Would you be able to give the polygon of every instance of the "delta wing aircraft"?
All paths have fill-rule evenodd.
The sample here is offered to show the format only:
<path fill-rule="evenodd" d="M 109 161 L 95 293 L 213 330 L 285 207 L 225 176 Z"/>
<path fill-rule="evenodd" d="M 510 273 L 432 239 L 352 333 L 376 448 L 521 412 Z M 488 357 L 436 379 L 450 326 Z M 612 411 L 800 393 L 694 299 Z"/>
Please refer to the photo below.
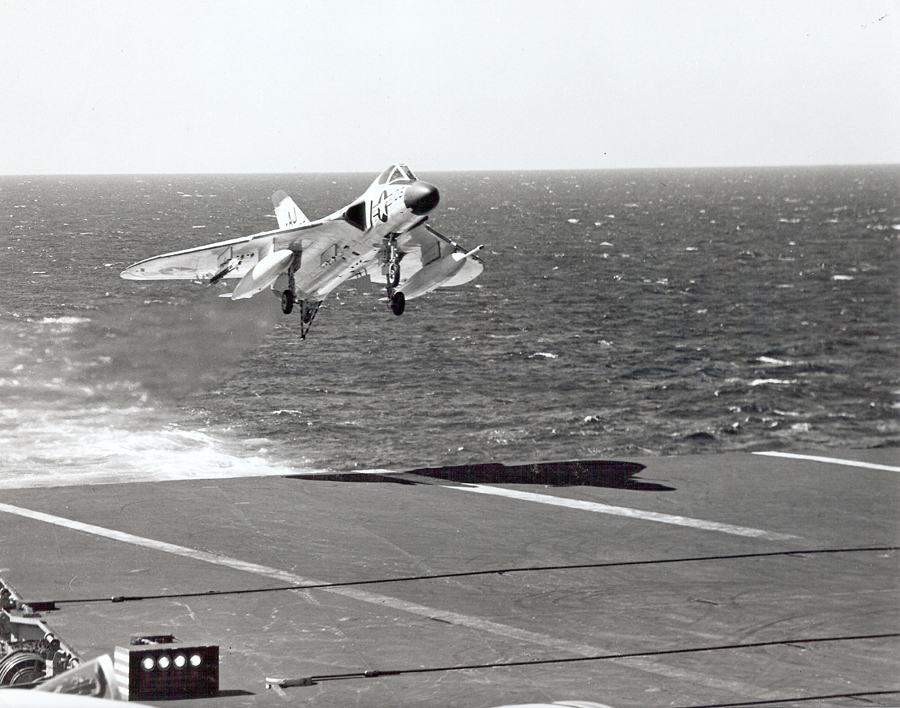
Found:
<path fill-rule="evenodd" d="M 467 250 L 425 223 L 440 199 L 437 187 L 416 178 L 407 166 L 395 163 L 383 172 L 360 197 L 345 208 L 311 222 L 284 191 L 277 191 L 272 197 L 279 229 L 152 257 L 125 268 L 120 277 L 132 280 L 159 280 L 172 279 L 203 280 L 212 285 L 224 279 L 239 279 L 233 291 L 220 296 L 236 300 L 250 297 L 268 288 L 281 297 L 282 312 L 289 314 L 299 304 L 301 335 L 304 339 L 324 297 L 348 279 L 366 277 L 385 286 L 389 305 L 394 315 L 403 315 L 406 302 L 438 288 L 460 285 L 476 278 L 483 271 L 483 262 L 475 255 L 483 246 Z"/>

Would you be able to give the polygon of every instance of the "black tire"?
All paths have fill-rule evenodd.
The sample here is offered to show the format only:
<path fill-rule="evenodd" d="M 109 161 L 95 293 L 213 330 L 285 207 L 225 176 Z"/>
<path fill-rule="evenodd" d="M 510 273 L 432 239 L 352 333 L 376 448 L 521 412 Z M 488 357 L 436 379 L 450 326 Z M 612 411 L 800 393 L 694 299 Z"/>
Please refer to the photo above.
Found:
<path fill-rule="evenodd" d="M 391 308 L 394 315 L 401 316 L 405 309 L 405 295 L 401 292 L 396 292 L 391 298 Z"/>
<path fill-rule="evenodd" d="M 284 314 L 289 314 L 292 312 L 294 305 L 294 293 L 290 290 L 285 290 L 282 294 L 281 302 L 282 310 Z"/>
<path fill-rule="evenodd" d="M 388 272 L 388 286 L 391 288 L 395 288 L 399 284 L 401 272 L 400 271 L 400 265 L 396 262 L 392 262 L 389 267 Z"/>

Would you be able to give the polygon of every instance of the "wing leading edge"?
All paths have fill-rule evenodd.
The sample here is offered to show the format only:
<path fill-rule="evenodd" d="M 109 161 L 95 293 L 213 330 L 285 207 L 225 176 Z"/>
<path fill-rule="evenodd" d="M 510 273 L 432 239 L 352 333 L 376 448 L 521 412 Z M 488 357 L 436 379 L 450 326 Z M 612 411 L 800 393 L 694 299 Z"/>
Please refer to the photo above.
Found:
<path fill-rule="evenodd" d="M 234 267 L 222 277 L 240 277 L 256 264 L 258 251 L 268 242 L 262 235 L 254 239 L 240 238 L 155 256 L 136 263 L 123 270 L 120 277 L 130 280 L 205 279 L 213 278 L 218 271 L 231 262 Z"/>
<path fill-rule="evenodd" d="M 344 220 L 336 220 L 312 222 L 288 229 L 265 232 L 246 237 L 219 242 L 154 256 L 131 265 L 120 274 L 122 278 L 131 280 L 212 279 L 226 267 L 228 271 L 220 276 L 226 278 L 241 278 L 274 250 L 287 249 L 308 252 L 310 256 L 323 251 L 343 234 L 353 234 L 357 231 Z"/>

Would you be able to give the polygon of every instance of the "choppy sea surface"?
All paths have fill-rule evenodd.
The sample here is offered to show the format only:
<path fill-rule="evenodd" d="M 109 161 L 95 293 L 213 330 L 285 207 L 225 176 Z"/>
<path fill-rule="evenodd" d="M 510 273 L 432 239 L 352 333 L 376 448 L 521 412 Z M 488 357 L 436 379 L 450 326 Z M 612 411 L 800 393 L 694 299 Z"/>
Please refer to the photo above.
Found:
<path fill-rule="evenodd" d="M 505 463 L 743 450 L 795 450 L 900 446 L 900 166 L 861 167 L 421 174 L 442 192 L 431 223 L 469 246 L 484 243 L 485 272 L 475 282 L 413 300 L 402 317 L 392 316 L 377 289 L 347 283 L 322 306 L 309 337 L 301 342 L 295 316 L 282 316 L 278 300 L 267 293 L 236 303 L 216 296 L 229 288 L 182 282 L 134 282 L 118 278 L 124 266 L 151 255 L 275 228 L 269 194 L 285 188 L 312 219 L 346 205 L 369 185 L 371 174 L 1 177 L 0 186 L 0 487 L 193 477 L 258 475 L 501 462 Z"/>

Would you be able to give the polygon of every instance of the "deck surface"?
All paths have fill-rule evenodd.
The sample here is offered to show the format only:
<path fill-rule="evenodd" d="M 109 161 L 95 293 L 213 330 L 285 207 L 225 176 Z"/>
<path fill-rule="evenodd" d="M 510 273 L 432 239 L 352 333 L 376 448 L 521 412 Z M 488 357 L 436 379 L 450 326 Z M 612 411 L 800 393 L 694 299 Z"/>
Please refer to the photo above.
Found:
<path fill-rule="evenodd" d="M 133 634 L 171 633 L 186 642 L 220 645 L 220 697 L 166 702 L 164 706 L 487 706 L 571 700 L 593 701 L 607 706 L 816 705 L 898 705 L 900 697 L 900 449 L 804 452 L 834 461 L 745 454 L 624 459 L 596 466 L 593 484 L 529 483 L 512 468 L 429 470 L 413 474 L 219 479 L 7 490 L 0 500 L 0 574 L 25 600 L 58 602 L 42 619 L 86 658 L 113 651 Z M 400 671 L 398 675 L 318 681 L 314 685 L 267 691 L 265 677 L 296 678 L 366 672 Z M 312 589 L 284 589 L 298 585 L 398 580 Z"/>

